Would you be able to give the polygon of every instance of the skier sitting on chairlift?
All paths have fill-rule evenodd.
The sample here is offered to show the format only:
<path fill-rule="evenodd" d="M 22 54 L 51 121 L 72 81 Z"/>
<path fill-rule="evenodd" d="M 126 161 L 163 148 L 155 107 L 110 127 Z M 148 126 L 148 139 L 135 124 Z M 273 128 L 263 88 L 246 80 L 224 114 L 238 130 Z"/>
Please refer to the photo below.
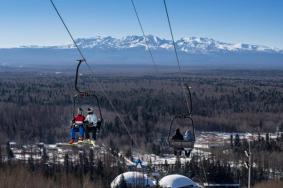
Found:
<path fill-rule="evenodd" d="M 86 138 L 90 144 L 95 145 L 97 129 L 97 123 L 98 123 L 96 114 L 94 113 L 93 109 L 89 108 L 88 109 L 87 111 L 88 115 L 86 117 L 84 122 L 85 126 L 85 132 Z M 92 133 L 92 136 L 93 140 L 90 139 L 90 133 Z"/>
<path fill-rule="evenodd" d="M 194 140 L 193 135 L 191 130 L 187 130 L 184 135 L 184 140 L 187 141 L 193 141 Z"/>
<path fill-rule="evenodd" d="M 69 143 L 69 144 L 73 144 L 75 142 L 76 132 L 79 132 L 80 134 L 80 138 L 79 136 L 78 142 L 82 142 L 84 137 L 84 124 L 85 116 L 83 114 L 83 110 L 80 108 L 78 108 L 78 114 L 73 117 L 71 131 L 71 139 Z"/>
<path fill-rule="evenodd" d="M 177 128 L 175 134 L 172 138 L 172 140 L 184 140 L 184 138 L 182 134 L 181 135 L 180 130 L 181 129 Z"/>

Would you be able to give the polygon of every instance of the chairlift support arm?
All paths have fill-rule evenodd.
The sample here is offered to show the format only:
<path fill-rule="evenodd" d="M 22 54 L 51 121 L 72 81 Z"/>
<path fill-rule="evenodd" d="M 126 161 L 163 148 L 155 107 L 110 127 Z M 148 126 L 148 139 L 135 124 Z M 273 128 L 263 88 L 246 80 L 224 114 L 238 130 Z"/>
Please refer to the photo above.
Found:
<path fill-rule="evenodd" d="M 80 59 L 76 61 L 78 61 L 78 63 L 76 68 L 75 85 L 75 89 L 77 92 L 77 94 L 73 97 L 74 103 L 74 107 L 75 109 L 77 99 L 80 97 L 94 97 L 97 103 L 99 111 L 99 116 L 100 114 L 101 121 L 103 121 L 103 117 L 102 115 L 101 108 L 98 96 L 93 92 L 81 91 L 78 87 L 79 70 L 82 63 L 86 61 L 84 59 Z"/>

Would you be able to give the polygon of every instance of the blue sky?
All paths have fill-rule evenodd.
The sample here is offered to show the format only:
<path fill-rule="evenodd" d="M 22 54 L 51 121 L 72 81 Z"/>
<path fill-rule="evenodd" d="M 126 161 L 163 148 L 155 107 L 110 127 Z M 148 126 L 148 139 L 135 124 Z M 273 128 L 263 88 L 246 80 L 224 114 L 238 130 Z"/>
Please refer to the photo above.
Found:
<path fill-rule="evenodd" d="M 167 0 L 168 8 L 176 38 L 192 36 L 207 37 L 226 42 L 243 42 L 255 44 L 262 44 L 283 49 L 283 0 Z M 0 0 L 0 47 L 10 47 L 35 44 L 38 45 L 47 45 L 66 44 L 71 42 L 50 3 L 49 0 Z M 91 37 L 97 35 L 118 37 L 135 34 L 140 35 L 141 33 L 131 5 L 130 0 L 54 0 L 54 1 L 75 37 Z M 169 38 L 169 32 L 167 24 L 162 0 L 135 0 L 137 8 L 144 26 L 145 32 L 162 37 Z"/>

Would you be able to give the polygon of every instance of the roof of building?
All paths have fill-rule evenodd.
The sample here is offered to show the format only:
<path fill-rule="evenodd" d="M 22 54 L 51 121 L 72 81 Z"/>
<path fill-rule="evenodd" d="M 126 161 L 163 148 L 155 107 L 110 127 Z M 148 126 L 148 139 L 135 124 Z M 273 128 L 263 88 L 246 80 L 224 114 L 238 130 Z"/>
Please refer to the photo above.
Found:
<path fill-rule="evenodd" d="M 124 179 L 128 185 L 143 185 L 153 187 L 155 185 L 154 180 L 150 179 L 147 175 L 140 172 L 135 172 L 135 171 L 133 172 L 126 172 L 117 176 L 112 182 L 111 184 L 111 188 L 114 188 L 119 186 L 122 180 L 122 177 L 124 177 Z"/>
<path fill-rule="evenodd" d="M 192 181 L 192 180 L 185 176 L 177 174 L 174 174 L 163 177 L 159 182 L 159 185 L 164 188 L 178 188 L 193 187 L 197 187 L 196 183 Z"/>

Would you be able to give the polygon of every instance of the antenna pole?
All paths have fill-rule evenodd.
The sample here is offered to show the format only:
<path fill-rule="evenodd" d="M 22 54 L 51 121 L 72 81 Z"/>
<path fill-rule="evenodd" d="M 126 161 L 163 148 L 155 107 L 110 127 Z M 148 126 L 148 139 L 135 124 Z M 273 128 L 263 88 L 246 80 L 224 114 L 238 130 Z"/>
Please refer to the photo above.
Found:
<path fill-rule="evenodd" d="M 250 144 L 250 140 L 248 140 L 248 151 L 245 150 L 245 154 L 248 159 L 248 162 L 245 163 L 246 167 L 247 169 L 248 167 L 248 188 L 250 188 L 251 184 L 251 170 L 253 165 L 252 162 L 251 158 L 252 160 L 251 148 Z"/>
<path fill-rule="evenodd" d="M 248 142 L 249 148 L 249 155 L 248 156 L 249 162 L 248 177 L 248 188 L 250 188 L 251 182 L 251 170 L 252 166 L 251 159 L 251 154 L 250 141 Z"/>

